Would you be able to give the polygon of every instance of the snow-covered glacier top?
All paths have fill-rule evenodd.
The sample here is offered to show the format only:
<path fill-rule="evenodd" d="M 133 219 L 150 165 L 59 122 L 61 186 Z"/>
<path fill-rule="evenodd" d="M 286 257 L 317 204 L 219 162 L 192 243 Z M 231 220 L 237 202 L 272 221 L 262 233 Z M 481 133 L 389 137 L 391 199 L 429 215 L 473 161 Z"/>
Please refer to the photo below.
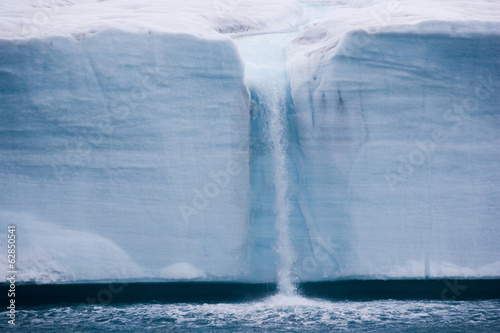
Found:
<path fill-rule="evenodd" d="M 115 29 L 133 32 L 151 31 L 160 32 L 187 33 L 203 38 L 221 38 L 220 33 L 234 34 L 271 32 L 294 29 L 303 19 L 303 10 L 301 4 L 294 0 L 244 0 L 216 0 L 210 1 L 188 0 L 152 0 L 148 1 L 130 0 L 45 0 L 41 1 L 21 0 L 20 1 L 0 3 L 0 38 L 19 38 L 40 37 L 53 35 L 72 36 L 78 40 L 86 36 L 104 30 Z"/>
<path fill-rule="evenodd" d="M 337 47 L 343 44 L 344 39 L 352 33 L 361 32 L 371 35 L 379 33 L 443 34 L 455 37 L 466 36 L 473 34 L 498 34 L 500 30 L 500 2 L 488 0 L 468 1 L 439 0 L 435 1 L 420 1 L 402 0 L 398 1 L 382 0 L 334 0 L 330 1 L 303 1 L 324 4 L 332 4 L 336 6 L 323 19 L 311 22 L 305 26 L 298 37 L 288 46 L 288 54 L 292 66 L 295 61 L 302 61 L 306 59 L 309 64 L 317 64 L 346 49 Z M 357 39 L 357 44 L 363 44 L 361 37 Z"/>

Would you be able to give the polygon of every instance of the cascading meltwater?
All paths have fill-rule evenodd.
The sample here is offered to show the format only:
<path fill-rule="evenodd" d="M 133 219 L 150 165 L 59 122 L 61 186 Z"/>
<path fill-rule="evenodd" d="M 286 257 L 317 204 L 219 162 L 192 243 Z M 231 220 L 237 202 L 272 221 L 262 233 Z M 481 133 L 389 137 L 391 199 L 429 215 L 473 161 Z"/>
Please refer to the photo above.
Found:
<path fill-rule="evenodd" d="M 269 69 L 271 79 L 269 89 L 264 94 L 263 100 L 267 105 L 269 140 L 268 144 L 271 149 L 274 172 L 274 179 L 275 195 L 274 208 L 276 219 L 276 227 L 278 234 L 276 249 L 279 258 L 279 262 L 277 270 L 278 290 L 280 294 L 290 296 L 296 294 L 296 288 L 292 276 L 292 270 L 295 259 L 289 227 L 290 204 L 288 194 L 289 175 L 287 169 L 287 148 L 286 125 L 286 110 L 284 94 L 278 85 L 274 76 L 272 69 Z"/>

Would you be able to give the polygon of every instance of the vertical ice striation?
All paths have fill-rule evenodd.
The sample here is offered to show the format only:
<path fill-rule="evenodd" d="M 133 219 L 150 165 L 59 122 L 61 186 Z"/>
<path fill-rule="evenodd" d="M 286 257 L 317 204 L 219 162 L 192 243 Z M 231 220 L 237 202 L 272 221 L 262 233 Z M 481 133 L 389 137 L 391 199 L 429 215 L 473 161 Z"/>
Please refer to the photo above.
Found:
<path fill-rule="evenodd" d="M 475 277 L 498 276 L 500 247 L 498 242 L 500 214 L 498 185 L 500 181 L 499 129 L 500 21 L 498 4 L 476 2 L 465 7 L 423 2 L 407 2 L 393 6 L 384 3 L 364 9 L 347 8 L 336 10 L 322 20 L 307 25 L 287 47 L 287 62 L 294 112 L 289 124 L 297 129 L 297 150 L 293 139 L 288 142 L 300 176 L 298 202 L 306 219 L 311 242 L 320 246 L 311 259 L 297 251 L 297 266 L 306 268 L 305 279 L 322 279 L 362 277 L 377 278 L 433 278 L 447 276 Z M 327 253 L 340 269 L 331 270 Z M 322 238 L 331 235 L 332 241 L 323 246 Z"/>
<path fill-rule="evenodd" d="M 0 39 L 0 232 L 6 232 L 8 223 L 16 224 L 23 231 L 24 251 L 34 254 L 20 259 L 23 268 L 21 278 L 45 282 L 120 278 L 173 276 L 169 269 L 180 263 L 187 263 L 212 277 L 237 276 L 246 269 L 239 256 L 244 245 L 250 207 L 250 185 L 248 179 L 248 139 L 250 95 L 243 81 L 243 64 L 232 41 L 227 37 L 214 33 L 202 39 L 190 34 L 104 31 L 80 41 L 62 37 L 17 41 Z M 64 234 L 82 242 L 70 251 Z M 37 231 L 44 224 L 53 225 L 51 234 Z M 107 249 L 105 254 L 80 249 Z M 123 257 L 122 266 L 107 266 Z M 125 52 L 121 47 L 126 44 L 135 46 Z M 140 265 L 140 269 L 129 271 L 132 264 Z"/>

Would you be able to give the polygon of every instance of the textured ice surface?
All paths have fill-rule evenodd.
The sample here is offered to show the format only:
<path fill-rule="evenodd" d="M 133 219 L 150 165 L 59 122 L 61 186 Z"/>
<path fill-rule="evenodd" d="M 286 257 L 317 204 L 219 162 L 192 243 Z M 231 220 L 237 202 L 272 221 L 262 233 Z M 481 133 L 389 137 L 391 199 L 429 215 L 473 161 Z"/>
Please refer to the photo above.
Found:
<path fill-rule="evenodd" d="M 293 30 L 303 18 L 303 8 L 295 1 L 51 1 L 39 2 L 25 1 L 0 3 L 0 238 L 6 240 L 7 224 L 17 224 L 19 279 L 42 282 L 140 278 L 274 281 L 279 264 L 276 223 L 276 187 L 269 96 L 279 95 L 280 108 L 288 108 L 285 141 L 288 149 L 285 161 L 290 240 L 296 259 L 292 270 L 299 280 L 312 280 L 348 277 L 500 276 L 500 174 L 499 135 L 500 43 L 499 4 L 487 1 L 441 1 L 432 3 L 364 1 L 304 1 L 310 20 L 297 35 L 264 33 Z M 0 256 L 0 267 L 6 266 L 6 256 Z"/>
<path fill-rule="evenodd" d="M 31 38 L 5 38 L 0 41 L 1 104 L 0 154 L 2 178 L 0 184 L 3 240 L 7 224 L 17 224 L 19 251 L 19 278 L 47 282 L 46 271 L 53 270 L 53 280 L 70 280 L 160 276 L 161 269 L 179 262 L 187 262 L 213 276 L 227 278 L 240 274 L 250 208 L 250 189 L 248 165 L 249 92 L 243 81 L 243 65 L 231 39 L 205 27 L 201 37 L 191 30 L 181 33 L 160 28 L 143 30 L 129 27 L 130 17 L 124 27 L 119 24 L 80 39 L 55 32 L 47 37 L 36 34 Z M 50 223 L 44 233 L 38 231 L 28 219 Z M 139 26 L 150 21 L 137 18 Z M 119 13 L 116 18 L 119 22 L 125 14 Z"/>
<path fill-rule="evenodd" d="M 305 241 L 318 249 L 312 257 L 304 257 L 299 265 L 310 276 L 316 277 L 330 267 L 330 260 L 339 266 L 333 275 L 346 276 L 359 275 L 401 277 L 498 275 L 500 220 L 500 150 L 499 112 L 500 66 L 499 4 L 488 2 L 418 3 L 382 3 L 365 9 L 344 8 L 336 10 L 323 20 L 309 23 L 288 47 L 288 65 L 294 110 L 291 123 L 296 126 L 297 142 L 291 149 L 299 177 L 299 206 L 309 234 Z"/>

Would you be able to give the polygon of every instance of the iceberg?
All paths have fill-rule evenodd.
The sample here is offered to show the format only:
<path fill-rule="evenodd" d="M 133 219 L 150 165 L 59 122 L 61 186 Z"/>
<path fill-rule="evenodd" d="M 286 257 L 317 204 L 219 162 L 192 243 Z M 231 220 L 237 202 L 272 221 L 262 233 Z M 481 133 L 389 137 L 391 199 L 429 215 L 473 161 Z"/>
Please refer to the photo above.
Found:
<path fill-rule="evenodd" d="M 500 195 L 499 114 L 500 64 L 500 5 L 489 1 L 352 1 L 218 0 L 212 1 L 24 0 L 0 4 L 0 239 L 7 240 L 7 225 L 16 225 L 18 281 L 41 283 L 119 281 L 204 281 L 279 282 L 279 290 L 293 290 L 293 282 L 361 278 L 473 278 L 500 277 Z M 7 256 L 0 256 L 0 269 L 7 271 Z"/>

